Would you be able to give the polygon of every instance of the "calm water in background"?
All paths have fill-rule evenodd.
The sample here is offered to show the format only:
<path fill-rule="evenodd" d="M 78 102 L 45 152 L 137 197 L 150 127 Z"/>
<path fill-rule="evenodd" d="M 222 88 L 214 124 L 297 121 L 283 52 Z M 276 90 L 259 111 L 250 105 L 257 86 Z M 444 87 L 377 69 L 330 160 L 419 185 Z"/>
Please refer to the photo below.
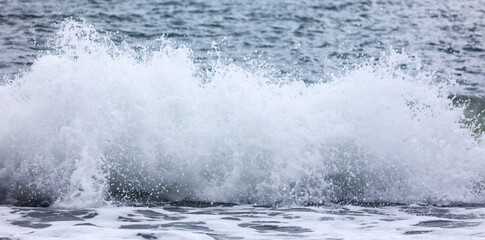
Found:
<path fill-rule="evenodd" d="M 0 76 L 0 112 L 0 172 L 0 239 L 268 239 L 405 239 L 471 239 L 485 237 L 484 150 L 480 112 L 485 108 L 485 1 L 309 1 L 18 1 L 0 0 Z M 457 92 L 473 104 L 471 108 L 450 110 L 448 96 Z M 157 207 L 131 207 L 132 202 L 151 203 L 156 202 Z M 265 82 L 280 82 L 284 85 L 281 89 L 266 87 Z M 412 81 L 431 78 L 431 88 Z M 179 201 L 187 199 L 201 204 L 180 206 Z M 463 131 L 462 124 L 478 127 L 469 132 Z M 447 93 L 447 81 L 459 83 Z M 370 69 L 359 69 L 362 64 L 370 64 Z M 167 44 L 179 50 L 165 50 Z M 31 208 L 52 204 L 50 208 Z"/>
<path fill-rule="evenodd" d="M 391 49 L 402 51 L 417 57 L 441 78 L 455 78 L 467 84 L 471 90 L 484 83 L 485 39 L 483 35 L 485 25 L 484 2 L 479 0 L 469 1 L 270 1 L 67 1 L 12 1 L 6 0 L 1 2 L 0 17 L 0 67 L 4 73 L 13 74 L 31 64 L 39 53 L 49 49 L 49 41 L 57 30 L 57 25 L 68 18 L 83 19 L 101 32 L 109 32 L 115 41 L 128 43 L 134 47 L 156 45 L 156 40 L 163 36 L 190 47 L 199 61 L 204 62 L 208 58 L 216 58 L 215 54 L 210 54 L 216 43 L 221 56 L 239 62 L 246 58 L 260 59 L 282 72 L 296 74 L 295 80 L 319 81 L 328 74 L 340 73 L 345 66 L 349 67 L 373 57 L 378 59 Z"/>

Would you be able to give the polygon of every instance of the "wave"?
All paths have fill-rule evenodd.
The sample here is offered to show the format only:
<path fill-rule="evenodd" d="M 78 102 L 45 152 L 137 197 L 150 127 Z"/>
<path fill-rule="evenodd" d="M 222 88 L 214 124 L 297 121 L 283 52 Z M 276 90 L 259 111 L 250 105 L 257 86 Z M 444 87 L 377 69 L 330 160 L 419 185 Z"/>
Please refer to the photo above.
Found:
<path fill-rule="evenodd" d="M 263 69 L 256 70 L 215 61 L 209 71 L 194 63 L 190 48 L 166 43 L 157 50 L 133 50 L 113 43 L 98 34 L 95 28 L 84 23 L 68 21 L 61 26 L 57 36 L 57 51 L 40 55 L 29 70 L 0 87 L 0 202 L 20 205 L 84 207 L 114 203 L 159 203 L 186 200 L 190 201 L 290 205 L 321 204 L 331 202 L 363 203 L 370 202 L 446 204 L 455 202 L 468 203 L 485 203 L 485 149 L 483 138 L 472 127 L 477 125 L 464 115 L 465 106 L 453 104 L 454 98 L 449 97 L 455 86 L 449 83 L 437 82 L 429 72 L 417 70 L 412 74 L 401 69 L 402 64 L 414 61 L 404 54 L 390 53 L 383 60 L 361 66 L 326 82 L 307 84 L 302 81 L 290 81 L 273 76 Z"/>

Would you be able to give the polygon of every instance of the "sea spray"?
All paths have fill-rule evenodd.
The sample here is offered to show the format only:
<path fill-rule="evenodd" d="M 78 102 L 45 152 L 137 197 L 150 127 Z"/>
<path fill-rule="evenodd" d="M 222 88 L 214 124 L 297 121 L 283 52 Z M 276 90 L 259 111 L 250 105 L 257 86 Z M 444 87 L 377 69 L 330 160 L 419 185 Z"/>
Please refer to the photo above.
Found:
<path fill-rule="evenodd" d="M 71 207 L 84 207 L 100 205 L 110 201 L 125 203 L 159 203 L 184 200 L 214 202 L 296 205 L 341 202 L 429 203 L 433 204 L 466 203 L 485 203 L 485 197 L 482 192 L 485 173 L 485 148 L 482 137 L 475 134 L 463 123 L 464 107 L 455 106 L 448 96 L 454 89 L 453 84 L 435 82 L 431 74 L 418 70 L 411 74 L 399 67 L 414 60 L 403 54 L 392 53 L 377 63 L 370 63 L 349 71 L 329 81 L 310 85 L 298 80 L 280 82 L 264 70 L 253 71 L 234 64 L 216 63 L 209 72 L 195 64 L 190 49 L 166 44 L 158 50 L 135 51 L 125 46 L 120 46 L 99 35 L 91 25 L 67 20 L 58 32 L 57 51 L 40 55 L 31 68 L 0 88 L 0 199 L 4 202 L 22 205 L 56 205 Z"/>

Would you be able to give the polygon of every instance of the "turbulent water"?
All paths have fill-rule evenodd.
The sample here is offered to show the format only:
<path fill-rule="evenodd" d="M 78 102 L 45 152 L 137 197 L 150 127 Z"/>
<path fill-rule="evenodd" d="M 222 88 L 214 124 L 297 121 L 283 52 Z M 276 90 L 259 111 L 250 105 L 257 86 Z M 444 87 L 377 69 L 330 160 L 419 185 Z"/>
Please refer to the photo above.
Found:
<path fill-rule="evenodd" d="M 326 218 L 327 211 L 338 211 L 351 222 L 356 211 L 360 221 L 382 221 L 381 214 L 406 223 L 388 226 L 399 230 L 371 229 L 388 234 L 437 234 L 459 236 L 459 232 L 418 230 L 422 228 L 474 228 L 485 220 L 481 206 L 485 203 L 485 96 L 485 6 L 482 1 L 277 1 L 107 1 L 78 1 L 66 2 L 49 0 L 41 2 L 0 1 L 0 141 L 0 203 L 7 206 L 0 209 L 1 225 L 10 226 L 6 237 L 30 238 L 21 228 L 49 228 L 35 233 L 46 238 L 59 235 L 42 221 L 82 221 L 96 217 L 97 221 L 89 224 L 111 228 L 119 223 L 103 223 L 112 217 L 106 211 L 115 211 L 120 222 L 142 222 L 135 229 L 176 229 L 218 239 L 218 234 L 206 234 L 236 219 L 241 220 L 241 212 L 250 211 L 248 222 L 238 224 L 239 229 L 251 229 L 263 233 L 274 231 L 300 237 L 321 238 L 315 219 Z M 282 219 L 302 219 L 294 229 L 277 220 L 249 221 L 256 215 L 279 216 L 284 209 L 299 212 L 300 208 L 313 214 L 291 214 Z M 153 215 L 124 220 L 140 211 L 154 211 L 154 218 L 176 222 L 147 225 Z M 200 219 L 191 217 L 198 207 L 214 203 L 226 206 L 209 208 Z M 180 216 L 170 216 L 167 204 L 176 205 Z M 125 236 L 126 230 L 114 230 L 107 235 L 115 238 Z M 159 233 L 139 233 L 138 237 L 157 238 Z M 385 205 L 402 206 L 373 209 L 354 205 L 379 206 Z M 221 232 L 220 239 L 245 235 Z M 222 215 L 235 219 L 211 219 L 211 215 Z M 469 231 L 469 237 L 483 235 L 481 231 Z M 132 206 L 158 206 L 155 211 Z M 193 237 L 175 232 L 172 238 Z M 206 229 L 196 221 L 215 226 Z M 192 221 L 189 227 L 182 224 L 186 218 Z M 50 210 L 25 208 L 47 206 Z M 331 234 L 327 237 L 357 237 Z M 277 236 L 261 234 L 249 238 Z M 361 230 L 343 227 L 356 234 Z M 455 219 L 473 219 L 467 223 Z M 435 206 L 455 206 L 448 209 Z"/>

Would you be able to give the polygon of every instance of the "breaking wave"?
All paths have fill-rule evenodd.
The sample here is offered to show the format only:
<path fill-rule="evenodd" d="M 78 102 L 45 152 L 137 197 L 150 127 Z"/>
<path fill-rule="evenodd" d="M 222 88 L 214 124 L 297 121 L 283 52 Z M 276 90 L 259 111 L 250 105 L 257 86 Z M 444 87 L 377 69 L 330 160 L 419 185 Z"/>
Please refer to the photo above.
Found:
<path fill-rule="evenodd" d="M 485 203 L 485 149 L 483 138 L 476 130 L 478 125 L 464 115 L 465 105 L 453 104 L 453 84 L 434 81 L 432 74 L 418 70 L 413 73 L 401 69 L 402 64 L 414 61 L 404 54 L 390 53 L 382 60 L 356 68 L 325 82 L 311 84 L 274 77 L 265 70 L 248 69 L 235 64 L 214 62 L 208 71 L 194 63 L 190 49 L 167 43 L 157 50 L 133 50 L 113 43 L 98 34 L 93 27 L 73 21 L 66 21 L 57 34 L 57 51 L 40 55 L 28 71 L 0 86 L 0 202 L 21 205 L 50 205 L 84 207 L 110 203 L 154 203 L 184 201 L 296 205 L 336 202 L 364 203 L 369 202 L 446 204 L 453 203 Z"/>

